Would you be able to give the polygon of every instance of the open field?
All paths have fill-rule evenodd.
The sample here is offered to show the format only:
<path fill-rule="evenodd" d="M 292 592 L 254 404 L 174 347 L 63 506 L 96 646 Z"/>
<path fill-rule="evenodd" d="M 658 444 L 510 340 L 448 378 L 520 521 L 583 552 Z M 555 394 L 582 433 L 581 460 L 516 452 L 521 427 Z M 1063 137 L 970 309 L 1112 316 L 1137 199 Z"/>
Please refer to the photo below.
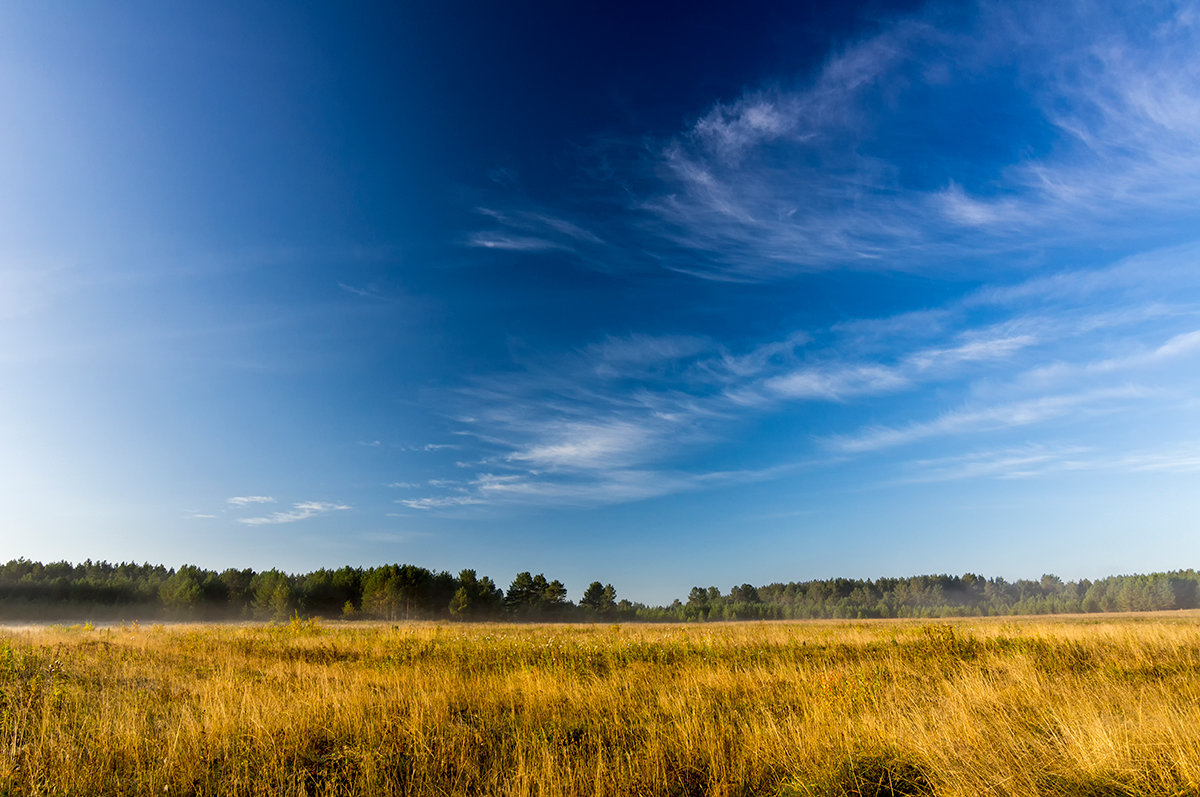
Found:
<path fill-rule="evenodd" d="M 133 794 L 856 795 L 1200 795 L 1200 613 L 938 622 L 894 621 L 612 626 L 286 624 L 270 626 L 152 626 L 13 628 L 0 630 L 0 794 Z"/>

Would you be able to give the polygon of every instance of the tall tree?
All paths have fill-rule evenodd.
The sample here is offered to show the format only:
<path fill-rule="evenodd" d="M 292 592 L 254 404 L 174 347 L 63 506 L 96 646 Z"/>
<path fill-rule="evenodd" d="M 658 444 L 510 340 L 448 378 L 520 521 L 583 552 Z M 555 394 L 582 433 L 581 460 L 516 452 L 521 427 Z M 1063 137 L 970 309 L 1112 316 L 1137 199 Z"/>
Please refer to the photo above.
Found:
<path fill-rule="evenodd" d="M 612 613 L 616 602 L 616 593 L 611 584 L 603 585 L 598 581 L 594 581 L 588 586 L 580 600 L 579 605 L 589 613 L 595 616 L 606 616 Z"/>
<path fill-rule="evenodd" d="M 190 615 L 195 611 L 203 596 L 201 581 L 203 574 L 195 567 L 184 565 L 164 582 L 159 589 L 159 595 L 164 605 L 173 611 L 185 615 Z"/>
<path fill-rule="evenodd" d="M 525 618 L 549 617 L 558 615 L 567 604 L 565 586 L 558 580 L 548 581 L 542 573 L 535 576 L 526 571 L 516 575 L 510 586 L 504 600 L 506 610 L 515 616 Z"/>

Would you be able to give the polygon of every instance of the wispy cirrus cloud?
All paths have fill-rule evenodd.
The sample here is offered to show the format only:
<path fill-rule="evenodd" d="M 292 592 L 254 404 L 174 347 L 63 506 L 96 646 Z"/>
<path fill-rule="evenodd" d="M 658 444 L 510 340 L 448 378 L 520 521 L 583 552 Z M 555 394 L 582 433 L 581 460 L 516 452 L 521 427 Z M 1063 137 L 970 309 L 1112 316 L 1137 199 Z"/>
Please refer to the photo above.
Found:
<path fill-rule="evenodd" d="M 401 450 L 413 452 L 433 452 L 445 450 L 454 450 L 460 448 L 459 444 L 447 443 L 430 443 L 428 444 L 403 446 Z"/>
<path fill-rule="evenodd" d="M 234 507 L 244 507 L 250 505 L 258 504 L 275 503 L 275 498 L 269 496 L 253 495 L 251 496 L 236 496 L 227 499 L 227 504 Z"/>
<path fill-rule="evenodd" d="M 1107 471 L 1127 473 L 1188 473 L 1200 470 L 1200 445 L 1171 445 L 1155 450 L 1095 447 L 1057 444 L 1028 444 L 1023 446 L 986 450 L 974 450 L 959 455 L 930 459 L 917 459 L 906 463 L 903 476 L 896 481 L 901 484 L 912 483 L 955 481 L 983 478 L 1006 480 L 1033 479 L 1064 472 Z"/>
<path fill-rule="evenodd" d="M 408 499 L 410 508 L 433 510 L 502 503 L 612 502 L 693 489 L 705 472 L 706 456 L 764 419 L 804 416 L 813 405 L 835 406 L 842 427 L 797 440 L 796 460 L 862 458 L 926 443 L 952 448 L 1024 434 L 1032 446 L 1069 423 L 1082 430 L 1090 420 L 1166 406 L 1189 394 L 1188 363 L 1200 353 L 1200 273 L 1190 267 L 1196 252 L 1185 247 L 1139 256 L 1089 270 L 1069 270 L 970 290 L 944 304 L 884 318 L 840 319 L 824 328 L 795 330 L 738 348 L 709 336 L 678 334 L 609 336 L 574 350 L 524 361 L 508 371 L 480 375 L 444 399 L 468 448 L 484 452 L 477 460 L 455 463 L 458 470 L 476 471 L 476 479 L 429 480 L 428 487 L 443 492 Z M 1131 288 L 1137 273 L 1174 274 L 1169 291 Z M 748 470 L 769 472 L 772 462 Z M 985 476 L 982 465 L 965 471 Z"/>
<path fill-rule="evenodd" d="M 910 390 L 924 383 L 939 381 L 955 375 L 962 367 L 981 362 L 1007 360 L 1022 349 L 1036 345 L 1040 341 L 1032 334 L 1009 334 L 1002 329 L 998 333 L 987 329 L 970 332 L 942 345 L 916 348 L 906 353 L 889 353 L 889 361 L 853 360 L 836 348 L 823 354 L 822 361 L 804 363 L 773 376 L 751 381 L 728 391 L 727 396 L 740 405 L 762 405 L 787 400 L 810 400 L 843 401 L 856 397 L 883 395 Z"/>
<path fill-rule="evenodd" d="M 953 375 L 964 366 L 1000 363 L 1036 343 L 1034 336 L 1005 334 L 1000 330 L 988 336 L 972 331 L 945 345 L 919 347 L 905 354 L 887 353 L 888 363 L 839 361 L 836 345 L 815 346 L 810 332 L 796 332 L 737 353 L 703 338 L 636 336 L 613 338 L 546 362 L 530 365 L 523 373 L 477 377 L 475 387 L 461 389 L 452 402 L 461 405 L 460 430 L 493 452 L 474 467 L 492 467 L 472 480 L 431 480 L 429 484 L 450 493 L 400 501 L 412 509 L 439 509 L 500 502 L 624 501 L 733 482 L 747 473 L 778 473 L 777 464 L 737 472 L 738 476 L 717 476 L 724 471 L 680 468 L 680 458 L 709 447 L 750 415 L 772 414 L 800 402 L 837 402 L 907 390 Z"/>
<path fill-rule="evenodd" d="M 471 247 L 516 252 L 564 251 L 573 252 L 603 246 L 605 242 L 594 233 L 575 222 L 543 212 L 524 209 L 503 210 L 481 207 L 476 210 L 491 222 L 488 229 L 473 232 L 466 238 L 466 245 Z"/>
<path fill-rule="evenodd" d="M 535 252 L 569 248 L 555 241 L 529 236 L 516 236 L 507 234 L 487 233 L 474 233 L 468 239 L 466 243 L 470 246 L 496 250 L 520 252 Z"/>
<path fill-rule="evenodd" d="M 385 298 L 372 286 L 364 287 L 356 286 L 341 282 L 337 286 L 343 291 L 359 297 L 373 299 L 380 299 Z"/>
<path fill-rule="evenodd" d="M 876 365 L 838 365 L 831 368 L 802 368 L 780 376 L 770 378 L 763 383 L 766 394 L 788 399 L 815 399 L 838 400 L 859 395 L 887 393 L 907 388 L 912 384 L 898 368 Z"/>
<path fill-rule="evenodd" d="M 878 32 L 831 53 L 819 69 L 718 101 L 666 139 L 613 141 L 599 156 L 605 178 L 583 188 L 595 194 L 603 213 L 587 205 L 549 209 L 519 194 L 497 195 L 479 210 L 491 224 L 468 238 L 470 246 L 519 251 L 555 250 L 577 254 L 581 263 L 599 268 L 656 266 L 710 280 L 762 281 L 827 270 L 971 272 L 985 255 L 1036 251 L 1045 244 L 1089 241 L 1098 234 L 1126 239 L 1194 227 L 1190 210 L 1200 193 L 1200 64 L 1194 9 L 1170 2 L 1135 11 L 1119 3 L 1093 2 L 1050 6 L 1024 3 L 980 3 L 962 15 L 943 14 L 936 4 L 917 15 L 893 19 Z M 963 131 L 955 139 L 944 136 L 947 125 Z M 602 223 L 612 231 L 602 237 L 591 230 Z"/>
<path fill-rule="evenodd" d="M 808 275 L 949 277 L 941 301 L 904 304 L 892 315 L 835 318 L 800 328 L 781 323 L 776 334 L 731 335 L 708 328 L 598 336 L 591 344 L 473 377 L 445 402 L 461 434 L 483 453 L 456 466 L 478 474 L 429 502 L 551 501 L 551 496 L 590 495 L 599 502 L 687 489 L 707 454 L 761 422 L 819 417 L 818 430 L 796 440 L 797 454 L 863 458 L 924 443 L 961 448 L 978 439 L 1011 436 L 1013 450 L 1045 444 L 1046 430 L 1110 413 L 1139 413 L 1195 386 L 1181 365 L 1200 347 L 1200 248 L 1170 245 L 1194 238 L 1195 208 L 1200 201 L 1200 16 L 1186 4 L 1165 3 L 1135 12 L 1117 3 L 1086 2 L 1069 6 L 981 3 L 959 14 L 938 6 L 881 23 L 877 32 L 832 52 L 816 70 L 716 100 L 669 136 L 611 136 L 589 151 L 604 168 L 578 164 L 580 198 L 555 205 L 526 196 L 509 173 L 477 211 L 484 222 L 468 241 L 472 247 L 557 252 L 585 267 L 607 270 L 664 269 L 691 285 L 767 282 L 789 291 Z M 1043 452 L 1013 455 L 1006 465 L 1035 467 Z M 795 291 L 802 317 L 825 300 Z"/>
<path fill-rule="evenodd" d="M 329 502 L 311 501 L 305 501 L 293 504 L 293 509 L 286 511 L 274 512 L 269 515 L 245 518 L 239 518 L 237 522 L 249 525 L 268 525 L 285 524 L 304 520 L 332 512 L 351 510 L 351 506 Z"/>
<path fill-rule="evenodd" d="M 944 413 L 931 420 L 896 426 L 869 427 L 854 434 L 830 436 L 823 441 L 827 447 L 842 453 L 864 453 L 903 445 L 931 438 L 952 435 L 963 435 L 1036 425 L 1061 418 L 1071 413 L 1107 413 L 1116 411 L 1131 402 L 1145 399 L 1153 395 L 1153 391 L 1143 387 L 1130 386 L 1068 394 L 1043 396 L 1010 403 L 977 408 L 963 408 Z"/>
<path fill-rule="evenodd" d="M 426 497 L 411 499 L 400 499 L 395 502 L 412 509 L 423 510 L 456 508 L 482 503 L 481 499 L 467 495 L 457 495 L 455 496 Z"/>
<path fill-rule="evenodd" d="M 538 439 L 533 443 L 521 446 L 505 457 L 507 461 L 521 464 L 535 470 L 568 468 L 581 469 L 599 469 L 639 460 L 645 455 L 646 449 L 654 445 L 658 436 L 656 424 L 631 420 L 614 420 L 606 422 L 565 421 L 560 424 L 548 424 L 539 429 Z"/>
<path fill-rule="evenodd" d="M 490 208 L 480 207 L 477 211 L 482 215 L 489 218 L 502 228 L 530 232 L 578 242 L 599 244 L 603 242 L 596 234 L 570 221 L 541 212 L 526 211 L 506 212 Z"/>
<path fill-rule="evenodd" d="M 1163 450 L 1147 452 L 1131 452 L 1111 463 L 1114 466 L 1132 472 L 1191 472 L 1200 471 L 1200 446 L 1193 446 L 1189 448 L 1169 447 Z"/>
<path fill-rule="evenodd" d="M 1032 478 L 1056 471 L 1080 469 L 1096 452 L 1086 447 L 1034 444 L 993 450 L 971 451 L 965 454 L 931 459 L 919 459 L 908 463 L 905 470 L 910 474 L 898 480 L 902 483 L 950 481 L 981 478 L 1012 479 Z"/>
<path fill-rule="evenodd" d="M 675 494 L 768 480 L 796 468 L 792 465 L 735 471 L 711 471 L 693 472 L 652 469 L 608 469 L 597 473 L 563 472 L 479 473 L 468 485 L 464 494 L 401 500 L 397 502 L 411 509 L 424 510 L 455 510 L 476 506 L 530 505 L 564 507 L 588 507 L 645 500 Z"/>

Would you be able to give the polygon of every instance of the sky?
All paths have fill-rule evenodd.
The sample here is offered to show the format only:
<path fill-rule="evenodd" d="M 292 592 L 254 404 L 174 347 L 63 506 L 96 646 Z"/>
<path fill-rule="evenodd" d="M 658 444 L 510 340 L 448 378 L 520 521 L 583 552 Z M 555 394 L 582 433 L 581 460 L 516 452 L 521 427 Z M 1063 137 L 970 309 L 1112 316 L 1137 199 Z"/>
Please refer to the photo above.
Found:
<path fill-rule="evenodd" d="M 453 572 L 471 566 L 504 586 L 521 570 L 563 580 L 575 600 L 593 579 L 613 583 L 619 598 L 662 604 L 695 586 L 971 572 L 1008 578 L 1090 578 L 1200 566 L 1200 6 L 1193 3 L 472 3 L 59 3 L 0 5 L 0 559 L 139 561 L 286 570 L 406 562 Z"/>

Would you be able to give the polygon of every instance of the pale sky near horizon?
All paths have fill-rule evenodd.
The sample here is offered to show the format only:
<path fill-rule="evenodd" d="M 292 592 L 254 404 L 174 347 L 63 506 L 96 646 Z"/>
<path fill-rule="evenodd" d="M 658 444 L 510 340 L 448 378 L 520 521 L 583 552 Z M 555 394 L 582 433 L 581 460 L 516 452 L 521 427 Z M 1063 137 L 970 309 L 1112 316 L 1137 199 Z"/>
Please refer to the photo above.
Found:
<path fill-rule="evenodd" d="M 0 559 L 126 560 L 296 570 L 407 561 L 441 571 L 472 567 L 504 586 L 522 569 L 564 581 L 575 599 L 592 579 L 614 583 L 619 596 L 654 603 L 685 597 L 690 586 L 969 571 L 1013 579 L 1053 572 L 1067 579 L 1197 567 L 1200 547 L 1200 8 L 1195 3 L 751 4 L 478 3 L 370 4 L 51 2 L 0 7 Z"/>

